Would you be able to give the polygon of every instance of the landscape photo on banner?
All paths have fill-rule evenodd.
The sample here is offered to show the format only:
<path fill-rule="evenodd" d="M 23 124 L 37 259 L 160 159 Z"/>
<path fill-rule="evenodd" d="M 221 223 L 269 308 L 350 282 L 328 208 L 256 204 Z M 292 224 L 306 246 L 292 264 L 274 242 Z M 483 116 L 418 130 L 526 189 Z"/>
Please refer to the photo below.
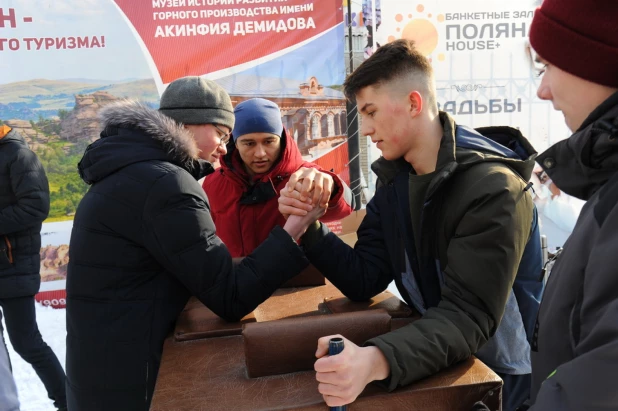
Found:
<path fill-rule="evenodd" d="M 69 241 L 74 213 L 88 187 L 78 176 L 77 165 L 86 147 L 99 138 L 100 128 L 97 113 L 100 108 L 121 98 L 137 99 L 157 109 L 160 95 L 174 78 L 190 75 L 202 76 L 217 82 L 228 91 L 234 105 L 253 97 L 269 98 L 281 107 L 282 121 L 294 137 L 304 158 L 335 172 L 349 184 L 347 141 L 346 105 L 341 88 L 345 75 L 343 56 L 343 14 L 341 1 L 278 0 L 263 4 L 233 1 L 187 0 L 6 0 L 0 6 L 0 122 L 20 132 L 43 163 L 50 183 L 51 209 L 42 229 L 41 268 L 41 291 L 35 298 L 47 306 L 64 307 Z"/>

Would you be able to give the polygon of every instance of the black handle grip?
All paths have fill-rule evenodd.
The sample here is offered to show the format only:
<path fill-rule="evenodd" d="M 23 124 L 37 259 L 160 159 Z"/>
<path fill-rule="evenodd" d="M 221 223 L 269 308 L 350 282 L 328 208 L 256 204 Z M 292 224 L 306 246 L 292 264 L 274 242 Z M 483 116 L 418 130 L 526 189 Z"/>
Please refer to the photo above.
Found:
<path fill-rule="evenodd" d="M 344 348 L 344 342 L 343 338 L 336 337 L 329 340 L 329 356 L 336 355 L 342 352 Z M 329 411 L 347 411 L 347 405 L 342 405 L 344 406 L 339 406 L 329 407 Z"/>

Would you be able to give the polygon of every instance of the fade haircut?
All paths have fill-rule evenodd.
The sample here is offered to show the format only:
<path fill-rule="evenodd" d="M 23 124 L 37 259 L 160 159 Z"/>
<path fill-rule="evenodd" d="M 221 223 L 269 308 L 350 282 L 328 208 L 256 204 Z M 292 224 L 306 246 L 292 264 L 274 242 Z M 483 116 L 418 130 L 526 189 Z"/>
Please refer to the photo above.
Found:
<path fill-rule="evenodd" d="M 427 99 L 430 106 L 437 108 L 434 88 L 433 71 L 431 64 L 414 46 L 413 40 L 399 39 L 379 47 L 375 53 L 361 64 L 353 73 L 348 76 L 344 83 L 344 93 L 347 99 L 352 102 L 356 102 L 356 94 L 367 86 L 381 86 L 395 80 L 413 81 L 419 92 Z"/>

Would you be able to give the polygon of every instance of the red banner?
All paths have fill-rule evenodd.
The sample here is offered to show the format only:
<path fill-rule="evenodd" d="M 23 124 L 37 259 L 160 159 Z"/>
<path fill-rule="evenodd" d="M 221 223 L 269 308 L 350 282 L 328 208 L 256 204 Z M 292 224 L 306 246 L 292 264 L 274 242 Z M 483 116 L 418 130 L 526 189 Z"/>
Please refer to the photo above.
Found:
<path fill-rule="evenodd" d="M 66 308 L 66 292 L 65 288 L 60 290 L 46 291 L 42 291 L 35 295 L 35 300 L 45 306 L 50 306 L 53 308 Z"/>
<path fill-rule="evenodd" d="M 351 187 L 350 184 L 348 153 L 348 144 L 347 141 L 315 160 L 313 162 L 326 170 L 331 170 L 341 178 L 347 185 Z"/>
<path fill-rule="evenodd" d="M 138 33 L 155 63 L 164 85 L 180 77 L 190 75 L 203 75 L 243 64 L 294 46 L 330 29 L 342 21 L 341 6 L 334 2 L 311 3 L 304 0 L 273 0 L 266 2 L 251 0 L 152 0 L 151 6 L 144 7 L 144 3 L 131 0 L 115 0 Z"/>

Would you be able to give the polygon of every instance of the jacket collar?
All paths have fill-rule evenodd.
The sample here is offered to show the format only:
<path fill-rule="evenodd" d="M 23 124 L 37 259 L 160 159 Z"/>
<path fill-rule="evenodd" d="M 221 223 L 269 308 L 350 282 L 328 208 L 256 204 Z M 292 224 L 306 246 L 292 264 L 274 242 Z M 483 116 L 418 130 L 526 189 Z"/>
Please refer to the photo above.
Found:
<path fill-rule="evenodd" d="M 2 137 L 0 137 L 0 145 L 2 145 L 12 143 L 16 143 L 28 147 L 28 145 L 24 137 L 21 132 L 14 128 L 10 128 L 10 129 L 7 134 L 6 134 Z"/>
<path fill-rule="evenodd" d="M 567 194 L 577 197 L 583 200 L 587 200 L 607 182 L 618 170 L 618 92 L 612 95 L 591 113 L 581 126 L 572 136 L 553 145 L 539 156 L 539 163 L 558 187 Z"/>
<path fill-rule="evenodd" d="M 160 143 L 164 151 L 168 153 L 170 158 L 176 162 L 183 163 L 198 159 L 199 150 L 191 133 L 180 124 L 169 117 L 137 101 L 129 100 L 123 100 L 106 106 L 99 113 L 104 130 L 108 128 L 123 128 L 139 130 L 144 132 L 152 138 Z"/>
<path fill-rule="evenodd" d="M 439 116 L 443 129 L 443 134 L 440 145 L 436 166 L 437 173 L 428 189 L 428 194 L 441 182 L 448 178 L 457 170 L 463 170 L 482 162 L 499 162 L 507 165 L 526 181 L 530 178 L 537 152 L 519 130 L 510 127 L 502 126 L 486 127 L 475 130 L 465 126 L 458 126 L 453 119 L 446 112 L 440 112 Z M 404 171 L 409 172 L 413 168 L 402 158 L 391 162 L 381 158 L 372 164 L 372 169 L 384 183 L 388 183 L 400 172 Z"/>
<path fill-rule="evenodd" d="M 1 127 L 0 125 L 0 139 L 4 138 L 8 133 L 12 130 L 11 127 L 10 127 L 6 125 L 2 125 Z"/>

